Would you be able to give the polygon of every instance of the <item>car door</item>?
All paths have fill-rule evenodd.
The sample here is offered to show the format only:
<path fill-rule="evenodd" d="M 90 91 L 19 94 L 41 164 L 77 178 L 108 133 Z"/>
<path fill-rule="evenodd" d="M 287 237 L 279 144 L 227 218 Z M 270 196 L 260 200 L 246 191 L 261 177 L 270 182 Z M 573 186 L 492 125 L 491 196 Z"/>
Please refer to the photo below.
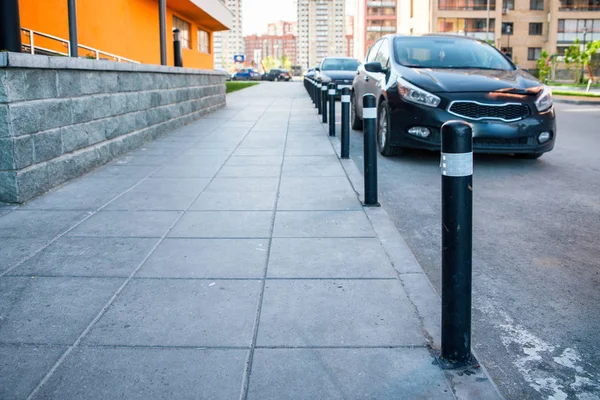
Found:
<path fill-rule="evenodd" d="M 353 85 L 356 103 L 356 108 L 358 115 L 362 115 L 362 96 L 368 92 L 368 87 L 370 79 L 371 81 L 370 73 L 364 69 L 364 63 L 358 67 L 357 76 L 354 81 Z M 381 44 L 381 41 L 378 41 L 370 48 L 368 52 L 365 60 L 365 64 L 374 60 L 378 49 Z"/>

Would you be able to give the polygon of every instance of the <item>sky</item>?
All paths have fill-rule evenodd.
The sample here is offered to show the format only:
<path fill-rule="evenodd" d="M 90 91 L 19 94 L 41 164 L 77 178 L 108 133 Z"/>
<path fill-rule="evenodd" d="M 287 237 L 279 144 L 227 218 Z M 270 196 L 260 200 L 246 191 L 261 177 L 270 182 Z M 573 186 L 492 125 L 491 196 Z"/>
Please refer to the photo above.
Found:
<path fill-rule="evenodd" d="M 282 20 L 285 21 L 296 21 L 297 17 L 296 12 L 296 0 L 242 0 L 242 35 L 261 34 L 266 33 L 268 24 Z M 355 0 L 346 0 L 346 15 L 353 15 L 355 7 Z"/>

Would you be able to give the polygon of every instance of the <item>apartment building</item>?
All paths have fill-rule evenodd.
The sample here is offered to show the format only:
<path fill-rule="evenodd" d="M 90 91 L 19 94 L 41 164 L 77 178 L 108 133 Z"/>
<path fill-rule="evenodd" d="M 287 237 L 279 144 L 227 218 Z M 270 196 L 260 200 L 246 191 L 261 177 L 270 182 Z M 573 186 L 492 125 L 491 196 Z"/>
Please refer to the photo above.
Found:
<path fill-rule="evenodd" d="M 348 15 L 346 17 L 345 30 L 346 56 L 350 57 L 354 57 L 354 16 Z"/>
<path fill-rule="evenodd" d="M 470 36 L 489 41 L 509 53 L 520 66 L 526 69 L 535 69 L 537 60 L 544 49 L 551 54 L 564 54 L 564 50 L 575 42 L 576 37 L 581 42 L 600 39 L 600 0 L 489 0 L 489 11 L 487 0 L 433 0 L 434 4 L 431 15 L 432 31 Z"/>
<path fill-rule="evenodd" d="M 315 65 L 325 57 L 330 56 L 343 56 L 347 54 L 347 44 L 345 36 L 345 0 L 297 0 L 297 14 L 298 28 L 297 51 L 297 64 L 306 69 Z"/>
<path fill-rule="evenodd" d="M 267 57 L 272 57 L 276 59 L 280 59 L 285 56 L 289 58 L 293 66 L 297 63 L 296 44 L 296 36 L 289 33 L 284 35 L 249 35 L 244 37 L 246 56 L 246 64 L 257 68 L 261 68 L 261 61 Z"/>
<path fill-rule="evenodd" d="M 277 21 L 279 22 L 269 23 L 268 25 L 267 34 L 271 36 L 282 36 L 291 34 L 296 36 L 297 32 L 297 22 Z"/>
<path fill-rule="evenodd" d="M 225 4 L 232 14 L 232 25 L 230 31 L 216 33 L 214 36 L 214 62 L 215 68 L 227 68 L 233 64 L 233 57 L 237 54 L 244 54 L 244 40 L 242 34 L 242 0 L 219 0 Z"/>

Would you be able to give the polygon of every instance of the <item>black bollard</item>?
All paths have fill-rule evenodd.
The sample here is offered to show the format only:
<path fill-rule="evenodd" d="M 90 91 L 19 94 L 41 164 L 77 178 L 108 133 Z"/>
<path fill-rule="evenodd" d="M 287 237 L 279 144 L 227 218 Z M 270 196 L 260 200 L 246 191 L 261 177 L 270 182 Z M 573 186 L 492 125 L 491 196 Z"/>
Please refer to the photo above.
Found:
<path fill-rule="evenodd" d="M 341 158 L 345 159 L 349 159 L 349 143 L 350 139 L 349 136 L 350 114 L 350 104 L 351 90 L 346 87 L 341 90 L 341 109 L 342 107 L 341 116 Z"/>
<path fill-rule="evenodd" d="M 174 40 L 174 66 L 177 67 L 183 67 L 182 52 L 182 50 L 180 38 L 180 30 L 176 28 L 176 29 L 173 30 Z"/>
<path fill-rule="evenodd" d="M 327 101 L 328 91 L 327 93 L 328 85 L 326 84 L 322 84 L 321 91 L 322 114 L 322 123 L 327 123 L 327 110 L 328 110 L 327 106 L 328 100 Z"/>
<path fill-rule="evenodd" d="M 316 96 L 317 88 L 317 84 L 315 80 L 313 80 L 315 79 L 311 80 L 312 84 L 312 97 L 315 108 L 318 108 L 318 105 Z"/>
<path fill-rule="evenodd" d="M 471 351 L 472 263 L 472 176 L 473 172 L 472 133 L 471 125 L 462 121 L 449 121 L 441 127 L 442 217 L 442 314 L 441 359 L 443 368 L 456 368 L 467 365 L 472 361 Z"/>
<path fill-rule="evenodd" d="M 365 195 L 364 204 L 370 206 L 378 206 L 377 162 L 376 124 L 377 112 L 375 95 L 370 94 L 363 95 L 363 114 L 364 136 L 364 175 Z"/>
<path fill-rule="evenodd" d="M 321 94 L 322 84 L 320 81 L 317 81 L 316 90 L 316 97 L 318 113 L 320 116 L 322 113 L 322 98 Z"/>
<path fill-rule="evenodd" d="M 335 115 L 336 109 L 335 100 L 337 92 L 337 86 L 334 82 L 328 84 L 328 92 L 329 114 L 329 136 L 335 136 L 336 119 Z"/>
<path fill-rule="evenodd" d="M 11 52 L 21 52 L 22 50 L 21 32 L 19 6 L 19 0 L 0 0 L 0 51 L 5 50 Z M 33 55 L 33 48 L 32 50 L 31 49 Z"/>

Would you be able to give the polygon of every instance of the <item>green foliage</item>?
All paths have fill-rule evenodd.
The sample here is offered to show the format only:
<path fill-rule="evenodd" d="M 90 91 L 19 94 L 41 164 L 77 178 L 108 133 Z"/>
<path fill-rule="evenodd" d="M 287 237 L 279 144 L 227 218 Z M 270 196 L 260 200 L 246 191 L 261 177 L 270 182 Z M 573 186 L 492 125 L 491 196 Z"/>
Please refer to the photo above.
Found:
<path fill-rule="evenodd" d="M 600 94 L 592 93 L 593 92 L 575 91 L 574 91 L 552 90 L 553 95 L 570 96 L 577 97 L 581 97 L 596 98 L 600 100 Z"/>
<path fill-rule="evenodd" d="M 280 65 L 280 60 L 278 60 L 270 56 L 268 56 L 262 60 L 262 64 L 264 67 L 266 71 L 268 71 L 274 68 L 278 68 Z"/>
<path fill-rule="evenodd" d="M 543 50 L 541 53 L 541 57 L 537 60 L 537 66 L 539 73 L 539 78 L 543 83 L 547 84 L 550 76 L 551 70 L 550 57 L 547 51 Z"/>
<path fill-rule="evenodd" d="M 291 60 L 285 55 L 281 57 L 280 62 L 281 67 L 286 70 L 291 71 L 292 65 Z"/>
<path fill-rule="evenodd" d="M 586 74 L 581 75 L 581 69 L 586 67 L 589 63 L 593 54 L 597 53 L 600 48 L 600 40 L 587 42 L 585 47 L 582 51 L 579 39 L 575 39 L 574 44 L 565 50 L 564 60 L 568 70 L 572 73 L 575 82 L 583 82 L 584 76 Z"/>
<path fill-rule="evenodd" d="M 230 81 L 226 82 L 226 93 L 230 93 L 236 91 L 259 84 L 258 82 L 239 82 Z"/>

